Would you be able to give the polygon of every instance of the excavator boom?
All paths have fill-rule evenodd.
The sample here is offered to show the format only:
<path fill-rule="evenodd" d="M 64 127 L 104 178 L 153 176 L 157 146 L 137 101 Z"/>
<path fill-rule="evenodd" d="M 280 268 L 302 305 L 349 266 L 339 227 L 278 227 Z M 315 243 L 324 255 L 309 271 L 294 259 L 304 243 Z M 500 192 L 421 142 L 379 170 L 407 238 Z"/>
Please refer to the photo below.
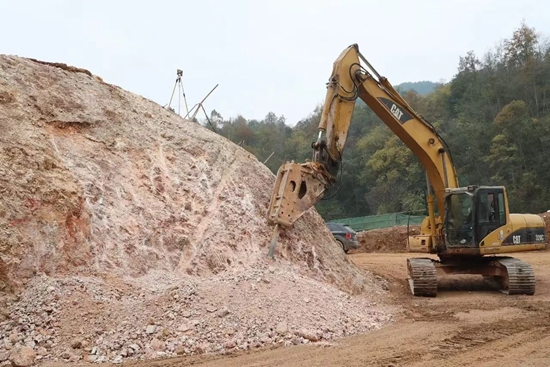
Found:
<path fill-rule="evenodd" d="M 336 177 L 341 164 L 347 136 L 352 115 L 357 98 L 362 99 L 403 142 L 412 150 L 426 170 L 429 190 L 433 190 L 440 216 L 444 215 L 444 202 L 445 188 L 458 188 L 458 179 L 446 145 L 431 125 L 415 112 L 393 87 L 386 78 L 380 76 L 360 53 L 357 45 L 353 44 L 344 50 L 334 62 L 332 73 L 327 84 L 327 91 L 320 122 L 318 138 L 313 144 L 313 161 L 301 164 L 288 162 L 279 169 L 275 186 L 268 211 L 269 223 L 289 226 L 307 210 L 321 200 L 326 190 L 336 182 Z M 432 232 L 434 237 L 436 223 L 432 196 L 428 195 L 428 199 Z M 442 222 L 442 217 L 436 221 Z"/>

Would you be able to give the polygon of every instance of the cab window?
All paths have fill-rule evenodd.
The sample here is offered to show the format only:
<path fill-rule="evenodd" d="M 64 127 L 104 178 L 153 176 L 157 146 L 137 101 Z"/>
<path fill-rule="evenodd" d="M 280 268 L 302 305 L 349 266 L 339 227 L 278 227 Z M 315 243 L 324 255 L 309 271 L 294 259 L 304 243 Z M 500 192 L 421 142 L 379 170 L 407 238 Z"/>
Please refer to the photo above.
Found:
<path fill-rule="evenodd" d="M 495 197 L 494 193 L 486 192 L 482 192 L 479 196 L 479 200 L 478 223 L 493 223 L 497 221 L 495 206 L 496 207 Z"/>

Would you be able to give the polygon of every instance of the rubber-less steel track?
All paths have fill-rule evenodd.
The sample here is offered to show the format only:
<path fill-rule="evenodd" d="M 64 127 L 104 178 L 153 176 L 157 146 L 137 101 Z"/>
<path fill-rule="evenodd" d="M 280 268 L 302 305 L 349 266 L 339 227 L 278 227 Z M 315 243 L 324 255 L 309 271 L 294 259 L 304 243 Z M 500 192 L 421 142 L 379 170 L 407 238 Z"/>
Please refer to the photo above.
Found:
<path fill-rule="evenodd" d="M 408 280 L 412 294 L 416 296 L 435 297 L 437 294 L 437 280 L 436 269 L 433 261 L 428 258 L 407 258 Z"/>
<path fill-rule="evenodd" d="M 500 265 L 506 268 L 507 274 L 507 278 L 503 283 L 501 290 L 501 292 L 511 295 L 518 294 L 533 295 L 535 292 L 535 287 L 536 281 L 534 272 L 532 268 L 529 264 L 518 259 L 509 257 L 510 258 L 497 258 Z"/>

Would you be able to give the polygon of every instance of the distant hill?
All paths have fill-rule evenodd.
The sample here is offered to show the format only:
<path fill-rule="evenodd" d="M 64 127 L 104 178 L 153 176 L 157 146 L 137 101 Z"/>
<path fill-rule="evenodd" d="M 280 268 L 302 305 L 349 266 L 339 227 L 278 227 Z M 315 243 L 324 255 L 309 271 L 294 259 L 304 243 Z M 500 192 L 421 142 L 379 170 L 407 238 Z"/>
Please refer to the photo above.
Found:
<path fill-rule="evenodd" d="M 417 82 L 405 82 L 400 84 L 395 87 L 401 94 L 410 90 L 415 90 L 418 94 L 425 95 L 430 93 L 434 91 L 438 84 L 434 82 L 428 81 L 421 81 Z"/>

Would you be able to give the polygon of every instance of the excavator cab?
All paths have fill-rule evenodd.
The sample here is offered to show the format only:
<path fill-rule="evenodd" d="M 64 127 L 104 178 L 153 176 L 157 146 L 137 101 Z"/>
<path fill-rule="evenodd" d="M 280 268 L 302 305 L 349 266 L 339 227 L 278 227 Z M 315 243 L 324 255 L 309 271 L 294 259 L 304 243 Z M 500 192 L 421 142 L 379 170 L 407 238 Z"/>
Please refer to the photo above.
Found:
<path fill-rule="evenodd" d="M 507 225 L 507 203 L 505 200 L 505 189 L 502 187 L 484 187 L 470 186 L 466 188 L 451 189 L 447 190 L 446 203 L 446 211 L 444 228 L 445 234 L 445 243 L 446 247 L 457 248 L 479 248 L 484 239 L 491 233 L 501 227 Z"/>
<path fill-rule="evenodd" d="M 473 209 L 474 205 L 473 194 L 467 191 L 462 192 L 456 192 L 451 194 L 446 197 L 446 209 L 445 224 L 444 224 L 446 244 L 447 247 L 470 247 L 475 246 L 474 235 Z"/>

